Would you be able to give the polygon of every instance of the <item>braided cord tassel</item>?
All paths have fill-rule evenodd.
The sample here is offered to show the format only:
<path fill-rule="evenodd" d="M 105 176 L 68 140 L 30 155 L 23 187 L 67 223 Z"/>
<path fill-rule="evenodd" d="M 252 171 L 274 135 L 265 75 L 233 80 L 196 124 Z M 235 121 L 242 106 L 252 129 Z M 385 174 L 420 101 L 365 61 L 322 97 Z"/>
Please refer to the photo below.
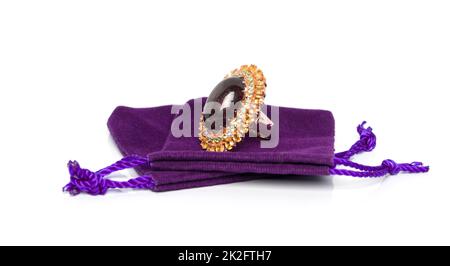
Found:
<path fill-rule="evenodd" d="M 401 172 L 414 173 L 423 173 L 429 171 L 429 166 L 424 166 L 421 162 L 405 163 L 396 163 L 395 161 L 388 159 L 383 161 L 381 165 L 377 166 L 367 166 L 353 162 L 349 159 L 354 155 L 363 152 L 368 152 L 373 150 L 376 145 L 376 137 L 371 127 L 365 128 L 364 126 L 366 122 L 365 121 L 357 127 L 360 138 L 349 150 L 335 154 L 334 163 L 334 167 L 329 170 L 330 175 L 341 175 L 366 178 L 382 177 L 388 175 L 395 175 Z M 357 170 L 340 169 L 336 168 L 339 164 Z"/>
<path fill-rule="evenodd" d="M 70 175 L 70 181 L 67 185 L 63 187 L 63 191 L 67 191 L 72 195 L 76 195 L 83 192 L 93 195 L 104 195 L 108 189 L 117 188 L 151 189 L 154 187 L 154 180 L 149 176 L 143 176 L 134 178 L 127 181 L 116 181 L 105 178 L 108 175 L 114 172 L 125 169 L 148 164 L 149 162 L 147 158 L 140 156 L 133 155 L 131 156 L 127 156 L 113 164 L 96 172 L 93 172 L 87 169 L 81 168 L 77 161 L 68 161 L 68 167 Z"/>

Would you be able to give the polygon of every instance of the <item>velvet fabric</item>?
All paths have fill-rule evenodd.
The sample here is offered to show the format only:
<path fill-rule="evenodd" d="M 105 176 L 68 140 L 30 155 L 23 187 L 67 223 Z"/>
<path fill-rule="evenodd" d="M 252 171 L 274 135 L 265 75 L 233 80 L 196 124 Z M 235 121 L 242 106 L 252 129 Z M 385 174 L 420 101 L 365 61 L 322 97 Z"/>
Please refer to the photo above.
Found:
<path fill-rule="evenodd" d="M 193 136 L 176 138 L 171 133 L 171 123 L 178 116 L 171 113 L 171 105 L 148 108 L 133 108 L 120 106 L 115 109 L 108 120 L 108 127 L 115 142 L 124 156 L 131 155 L 148 156 L 152 165 L 135 167 L 139 175 L 150 175 L 155 183 L 153 191 L 162 191 L 243 181 L 277 175 L 328 175 L 330 167 L 333 166 L 334 150 L 334 120 L 331 112 L 320 110 L 309 110 L 279 107 L 279 143 L 277 147 L 268 149 L 260 147 L 260 139 L 248 136 L 231 151 L 227 152 L 208 152 L 201 149 L 198 138 Z M 194 111 L 194 99 L 186 103 Z M 191 129 L 199 127 L 191 120 Z M 201 102 L 205 103 L 206 97 Z"/>

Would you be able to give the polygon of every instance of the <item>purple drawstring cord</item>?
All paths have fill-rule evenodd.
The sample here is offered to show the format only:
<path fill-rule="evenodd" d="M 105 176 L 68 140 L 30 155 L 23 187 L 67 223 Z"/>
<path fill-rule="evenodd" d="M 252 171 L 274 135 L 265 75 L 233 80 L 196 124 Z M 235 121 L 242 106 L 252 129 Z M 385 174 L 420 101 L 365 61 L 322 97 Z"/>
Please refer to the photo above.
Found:
<path fill-rule="evenodd" d="M 69 161 L 68 166 L 70 177 L 70 182 L 62 190 L 67 191 L 72 195 L 76 195 L 83 192 L 93 195 L 103 195 L 111 188 L 119 188 L 152 189 L 155 185 L 153 179 L 149 176 L 142 176 L 131 179 L 127 181 L 115 181 L 104 178 L 108 175 L 116 171 L 150 164 L 149 158 L 135 155 L 127 156 L 113 164 L 96 172 L 81 168 L 77 161 Z M 372 131 L 372 127 L 364 128 L 365 121 L 357 127 L 360 138 L 349 150 L 335 154 L 334 163 L 334 167 L 329 170 L 330 175 L 342 175 L 365 178 L 370 177 L 381 177 L 389 174 L 394 176 L 400 172 L 421 173 L 429 171 L 429 166 L 423 166 L 421 162 L 405 163 L 398 164 L 392 160 L 384 160 L 380 166 L 367 166 L 350 161 L 351 157 L 359 153 L 372 151 L 376 145 L 376 137 Z M 338 164 L 358 170 L 337 169 Z"/>
<path fill-rule="evenodd" d="M 376 137 L 372 131 L 372 127 L 364 128 L 365 121 L 357 127 L 360 138 L 349 150 L 335 154 L 334 163 L 335 166 L 329 170 L 330 175 L 342 175 L 365 178 L 370 177 L 381 177 L 389 174 L 394 176 L 400 172 L 418 173 L 429 172 L 429 166 L 423 166 L 422 162 L 404 163 L 398 164 L 394 161 L 389 159 L 383 161 L 380 166 L 366 166 L 350 161 L 350 158 L 354 155 L 359 153 L 372 151 L 376 145 Z M 336 169 L 337 165 L 343 165 L 360 171 L 342 169 Z"/>
<path fill-rule="evenodd" d="M 360 136 L 360 140 L 359 140 L 354 144 L 351 147 L 348 151 L 340 152 L 335 154 L 335 158 L 336 157 L 344 159 L 349 159 L 354 155 L 363 152 L 369 152 L 373 150 L 376 146 L 376 137 L 372 131 L 372 127 L 364 128 L 366 121 L 364 121 L 357 127 L 357 131 Z"/>
<path fill-rule="evenodd" d="M 143 165 L 150 163 L 147 158 L 140 156 L 133 155 L 131 156 L 127 156 L 113 164 L 96 172 L 81 168 L 77 161 L 69 161 L 68 166 L 70 177 L 70 181 L 63 189 L 63 191 L 67 191 L 72 195 L 76 195 L 83 192 L 93 195 L 102 195 L 106 193 L 109 188 L 143 188 L 150 189 L 154 187 L 154 182 L 150 176 L 143 176 L 134 178 L 127 181 L 113 181 L 104 177 L 116 171 Z"/>

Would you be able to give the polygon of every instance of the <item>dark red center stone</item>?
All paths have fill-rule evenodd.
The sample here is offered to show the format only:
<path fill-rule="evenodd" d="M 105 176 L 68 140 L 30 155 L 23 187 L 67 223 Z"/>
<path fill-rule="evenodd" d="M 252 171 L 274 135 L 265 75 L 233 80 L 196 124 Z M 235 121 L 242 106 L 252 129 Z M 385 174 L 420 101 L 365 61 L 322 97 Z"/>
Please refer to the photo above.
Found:
<path fill-rule="evenodd" d="M 227 112 L 233 112 L 233 114 L 236 114 L 236 104 L 242 101 L 245 95 L 245 89 L 244 78 L 238 77 L 231 77 L 223 80 L 215 87 L 207 99 L 203 112 L 206 129 L 211 129 L 215 130 L 222 129 L 222 125 L 215 125 L 214 121 L 220 121 L 215 116 L 217 111 L 219 111 L 218 115 L 222 115 L 224 125 L 227 125 Z M 228 120 L 234 118 L 229 115 Z"/>

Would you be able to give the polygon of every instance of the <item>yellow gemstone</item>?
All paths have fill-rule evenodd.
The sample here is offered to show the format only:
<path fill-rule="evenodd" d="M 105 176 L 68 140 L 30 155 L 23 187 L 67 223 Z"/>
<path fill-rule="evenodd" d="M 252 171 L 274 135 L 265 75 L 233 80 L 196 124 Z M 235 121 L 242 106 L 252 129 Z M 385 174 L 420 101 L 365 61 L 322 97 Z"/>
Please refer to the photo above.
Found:
<path fill-rule="evenodd" d="M 259 80 L 263 80 L 264 77 L 262 73 L 260 71 L 256 73 L 255 78 Z"/>
<path fill-rule="evenodd" d="M 260 85 L 257 85 L 256 87 L 256 91 L 260 91 L 265 89 L 265 88 L 264 84 Z"/>
<path fill-rule="evenodd" d="M 215 149 L 216 152 L 223 152 L 224 150 L 224 146 L 222 145 L 218 145 L 220 146 L 216 146 Z"/>

